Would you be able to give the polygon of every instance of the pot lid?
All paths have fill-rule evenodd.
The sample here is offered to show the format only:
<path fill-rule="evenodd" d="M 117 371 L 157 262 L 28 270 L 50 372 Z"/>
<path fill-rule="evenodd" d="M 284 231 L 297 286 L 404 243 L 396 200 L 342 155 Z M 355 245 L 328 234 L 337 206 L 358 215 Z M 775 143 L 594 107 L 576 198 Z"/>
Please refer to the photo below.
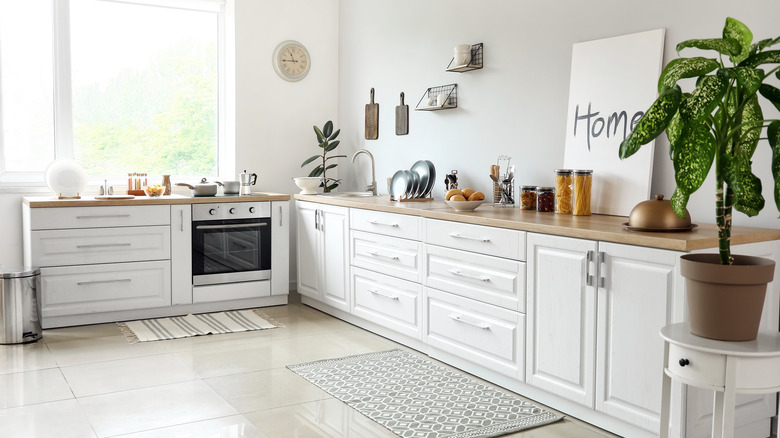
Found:
<path fill-rule="evenodd" d="M 34 276 L 40 274 L 40 269 L 38 268 L 27 266 L 22 267 L 16 266 L 0 265 L 0 279 L 21 278 L 29 277 Z"/>
<path fill-rule="evenodd" d="M 693 228 L 688 210 L 685 211 L 685 218 L 680 218 L 674 211 L 669 200 L 664 200 L 664 194 L 657 194 L 654 199 L 643 201 L 638 204 L 632 209 L 627 226 L 638 230 L 655 231 L 672 231 L 689 230 Z"/>

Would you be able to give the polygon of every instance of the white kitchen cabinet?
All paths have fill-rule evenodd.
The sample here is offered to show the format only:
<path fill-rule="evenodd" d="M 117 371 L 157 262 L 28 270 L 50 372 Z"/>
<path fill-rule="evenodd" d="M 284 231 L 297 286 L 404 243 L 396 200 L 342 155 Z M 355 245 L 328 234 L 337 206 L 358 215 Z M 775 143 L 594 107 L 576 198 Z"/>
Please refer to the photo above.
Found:
<path fill-rule="evenodd" d="M 671 321 L 671 307 L 679 287 L 675 273 L 680 252 L 538 234 L 528 234 L 528 309 L 526 378 L 528 383 L 650 431 L 658 431 L 661 405 L 661 375 L 659 371 L 663 366 L 663 343 L 657 332 Z"/>
<path fill-rule="evenodd" d="M 351 286 L 353 293 L 351 313 L 368 321 L 372 321 L 385 327 L 415 339 L 422 340 L 423 318 L 422 285 L 353 266 L 351 270 Z"/>
<path fill-rule="evenodd" d="M 422 272 L 422 244 L 418 241 L 404 239 L 354 230 L 350 234 L 350 243 L 351 265 L 371 270 L 415 282 L 420 283 Z"/>
<path fill-rule="evenodd" d="M 272 260 L 271 267 L 272 271 L 270 288 L 270 294 L 276 296 L 289 294 L 290 283 L 289 273 L 290 231 L 289 210 L 290 206 L 289 201 L 273 201 L 271 204 L 271 210 L 272 230 L 271 234 L 272 246 Z"/>
<path fill-rule="evenodd" d="M 346 312 L 350 311 L 349 262 L 349 208 L 297 201 L 297 232 L 298 292 L 305 296 Z"/>
<path fill-rule="evenodd" d="M 172 305 L 180 305 L 191 304 L 193 300 L 192 267 L 192 227 L 191 223 L 192 211 L 190 204 L 171 206 L 171 224 L 170 228 L 172 252 L 171 257 L 171 283 Z"/>

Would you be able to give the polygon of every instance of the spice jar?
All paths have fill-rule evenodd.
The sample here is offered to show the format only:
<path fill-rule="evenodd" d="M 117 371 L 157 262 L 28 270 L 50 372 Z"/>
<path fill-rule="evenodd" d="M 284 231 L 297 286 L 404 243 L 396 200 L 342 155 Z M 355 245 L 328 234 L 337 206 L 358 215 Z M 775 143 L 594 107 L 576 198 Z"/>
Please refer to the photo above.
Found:
<path fill-rule="evenodd" d="M 572 177 L 572 196 L 573 206 L 572 213 L 575 215 L 591 215 L 591 202 L 592 170 L 574 170 Z"/>
<path fill-rule="evenodd" d="M 520 204 L 522 210 L 536 210 L 536 186 L 524 185 L 520 187 Z"/>
<path fill-rule="evenodd" d="M 569 214 L 572 213 L 572 206 L 571 202 L 572 196 L 571 182 L 572 178 L 572 169 L 555 169 L 555 213 Z"/>
<path fill-rule="evenodd" d="M 554 212 L 554 202 L 555 192 L 553 187 L 537 187 L 537 197 L 536 202 L 537 212 Z"/>

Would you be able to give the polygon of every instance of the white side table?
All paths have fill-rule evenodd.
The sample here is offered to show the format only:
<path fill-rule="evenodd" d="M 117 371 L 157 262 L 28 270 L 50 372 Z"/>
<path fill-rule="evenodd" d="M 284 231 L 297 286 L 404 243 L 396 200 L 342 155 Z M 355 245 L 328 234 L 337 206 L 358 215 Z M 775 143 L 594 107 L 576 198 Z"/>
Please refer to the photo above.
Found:
<path fill-rule="evenodd" d="M 691 334 L 687 323 L 670 324 L 660 330 L 660 335 L 665 340 L 664 361 L 665 365 L 662 392 L 661 430 L 660 438 L 668 438 L 670 414 L 671 380 L 675 379 L 681 383 L 715 391 L 713 426 L 712 438 L 732 438 L 734 433 L 735 393 L 767 393 L 780 391 L 780 333 L 768 332 L 759 333 L 757 340 L 742 342 L 732 342 L 712 340 Z"/>

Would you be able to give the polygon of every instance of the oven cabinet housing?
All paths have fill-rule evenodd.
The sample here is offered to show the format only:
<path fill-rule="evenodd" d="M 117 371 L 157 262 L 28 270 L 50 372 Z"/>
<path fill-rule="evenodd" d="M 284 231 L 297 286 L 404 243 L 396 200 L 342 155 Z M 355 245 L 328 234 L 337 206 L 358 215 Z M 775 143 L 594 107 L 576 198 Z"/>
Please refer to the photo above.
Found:
<path fill-rule="evenodd" d="M 171 244 L 172 248 L 171 261 L 171 278 L 172 300 L 172 305 L 180 305 L 191 304 L 193 299 L 192 272 L 192 261 L 191 220 L 192 216 L 190 204 L 183 205 L 171 205 Z"/>
<path fill-rule="evenodd" d="M 289 201 L 271 201 L 272 237 L 271 287 L 270 296 L 288 296 L 290 287 L 290 220 L 290 205 Z"/>
<path fill-rule="evenodd" d="M 300 201 L 296 201 L 297 217 L 297 262 L 298 270 L 297 289 L 304 299 L 311 299 L 345 312 L 350 311 L 349 265 L 349 208 Z"/>
<path fill-rule="evenodd" d="M 23 209 L 25 264 L 41 268 L 41 281 L 42 293 L 40 299 L 41 320 L 43 328 L 84 323 L 82 316 L 106 312 L 118 312 L 172 305 L 170 207 L 166 205 L 46 208 L 29 208 L 26 204 Z"/>

